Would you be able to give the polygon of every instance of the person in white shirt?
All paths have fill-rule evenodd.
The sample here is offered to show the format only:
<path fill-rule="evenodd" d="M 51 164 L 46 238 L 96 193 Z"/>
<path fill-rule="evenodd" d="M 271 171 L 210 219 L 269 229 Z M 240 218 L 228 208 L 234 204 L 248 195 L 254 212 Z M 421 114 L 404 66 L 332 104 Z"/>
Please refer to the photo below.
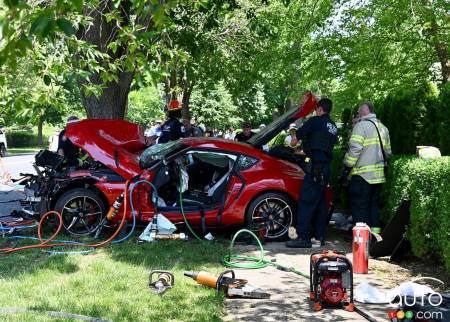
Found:
<path fill-rule="evenodd" d="M 297 127 L 295 123 L 291 123 L 289 127 L 288 134 L 285 139 L 285 144 L 290 147 L 293 148 L 295 148 L 299 146 L 301 142 L 297 139 L 296 135 Z"/>

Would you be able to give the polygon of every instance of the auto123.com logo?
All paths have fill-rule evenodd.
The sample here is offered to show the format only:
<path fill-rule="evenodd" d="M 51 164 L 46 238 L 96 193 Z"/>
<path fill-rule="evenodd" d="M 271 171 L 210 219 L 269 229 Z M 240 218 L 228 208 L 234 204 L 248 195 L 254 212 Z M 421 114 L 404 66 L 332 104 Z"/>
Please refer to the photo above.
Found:
<path fill-rule="evenodd" d="M 413 296 L 412 299 L 407 297 L 399 294 L 395 298 L 400 300 L 399 303 L 393 303 L 392 300 L 390 304 L 395 307 L 401 307 L 405 309 L 390 310 L 388 313 L 388 317 L 391 322 L 406 322 L 421 321 L 436 320 L 440 321 L 443 320 L 443 314 L 442 312 L 422 310 L 414 310 L 413 307 L 417 308 L 416 304 L 420 307 L 428 306 L 429 307 L 437 307 L 441 306 L 443 299 L 441 294 L 436 292 L 431 293 L 426 295 L 417 296 Z M 423 277 L 422 279 L 429 279 L 437 281 L 443 284 L 445 283 L 435 278 Z"/>

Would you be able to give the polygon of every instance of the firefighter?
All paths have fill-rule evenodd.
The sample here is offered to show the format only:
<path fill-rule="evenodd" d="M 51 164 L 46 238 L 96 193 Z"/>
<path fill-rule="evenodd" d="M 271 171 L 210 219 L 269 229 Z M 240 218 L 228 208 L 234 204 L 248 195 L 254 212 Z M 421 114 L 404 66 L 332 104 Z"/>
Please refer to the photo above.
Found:
<path fill-rule="evenodd" d="M 301 128 L 296 131 L 297 139 L 302 141 L 304 145 L 304 152 L 309 159 L 301 189 L 298 207 L 297 230 L 297 238 L 286 242 L 286 247 L 299 248 L 312 248 L 310 227 L 312 219 L 314 221 L 315 231 L 314 237 L 319 240 L 324 244 L 327 213 L 325 195 L 325 190 L 329 182 L 331 172 L 330 165 L 332 158 L 332 151 L 337 139 L 337 126 L 331 119 L 329 114 L 332 109 L 332 102 L 329 98 L 324 98 L 319 101 L 315 110 L 316 115 L 308 120 Z"/>
<path fill-rule="evenodd" d="M 170 141 L 174 141 L 180 138 L 185 137 L 185 130 L 183 125 L 180 121 L 181 115 L 181 106 L 178 100 L 173 100 L 169 103 L 168 110 L 168 119 L 162 126 L 162 130 L 161 135 L 157 143 L 166 143 Z"/>
<path fill-rule="evenodd" d="M 344 159 L 344 171 L 340 178 L 340 183 L 345 184 L 350 176 L 349 190 L 352 216 L 354 224 L 357 222 L 363 222 L 370 226 L 375 234 L 380 232 L 378 202 L 381 186 L 385 181 L 385 163 L 387 159 L 391 154 L 390 140 L 388 130 L 376 117 L 374 113 L 374 105 L 370 102 L 366 102 L 361 104 L 358 110 L 358 119 L 353 128 L 349 142 L 349 147 Z"/>

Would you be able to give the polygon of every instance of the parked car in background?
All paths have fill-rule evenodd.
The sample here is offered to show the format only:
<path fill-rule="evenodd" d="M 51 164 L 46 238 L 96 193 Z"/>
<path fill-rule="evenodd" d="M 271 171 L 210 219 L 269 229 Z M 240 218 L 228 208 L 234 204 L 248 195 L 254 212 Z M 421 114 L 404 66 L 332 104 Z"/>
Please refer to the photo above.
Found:
<path fill-rule="evenodd" d="M 7 145 L 7 141 L 6 137 L 5 128 L 1 127 L 3 128 L 0 128 L 0 155 L 1 157 L 5 157 L 7 154 L 7 150 L 8 146 Z"/>

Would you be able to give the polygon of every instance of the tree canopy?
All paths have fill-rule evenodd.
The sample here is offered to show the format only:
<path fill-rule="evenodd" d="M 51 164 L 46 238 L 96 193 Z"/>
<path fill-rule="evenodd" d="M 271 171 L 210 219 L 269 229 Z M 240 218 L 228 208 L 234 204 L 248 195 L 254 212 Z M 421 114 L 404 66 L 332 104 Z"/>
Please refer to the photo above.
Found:
<path fill-rule="evenodd" d="M 315 0 L 294 1 L 284 0 L 195 0 L 74 0 L 42 1 L 2 0 L 0 12 L 0 97 L 3 118 L 36 121 L 40 117 L 48 123 L 56 115 L 61 115 L 83 106 L 88 118 L 125 118 L 147 122 L 154 117 L 160 117 L 164 106 L 171 98 L 182 100 L 184 117 L 208 118 L 219 113 L 230 116 L 238 108 L 240 116 L 223 119 L 236 126 L 241 119 L 258 123 L 269 122 L 274 113 L 280 113 L 296 102 L 302 90 L 309 89 L 320 95 L 331 97 L 335 102 L 335 116 L 341 110 L 365 99 L 380 100 L 399 88 L 415 88 L 427 82 L 435 83 L 439 88 L 450 80 L 449 44 L 450 36 L 450 15 L 448 0 L 399 0 L 395 1 Z M 156 102 L 138 98 L 148 95 L 155 97 L 156 90 L 160 95 L 160 112 L 154 113 Z M 146 104 L 152 105 L 144 116 Z"/>

